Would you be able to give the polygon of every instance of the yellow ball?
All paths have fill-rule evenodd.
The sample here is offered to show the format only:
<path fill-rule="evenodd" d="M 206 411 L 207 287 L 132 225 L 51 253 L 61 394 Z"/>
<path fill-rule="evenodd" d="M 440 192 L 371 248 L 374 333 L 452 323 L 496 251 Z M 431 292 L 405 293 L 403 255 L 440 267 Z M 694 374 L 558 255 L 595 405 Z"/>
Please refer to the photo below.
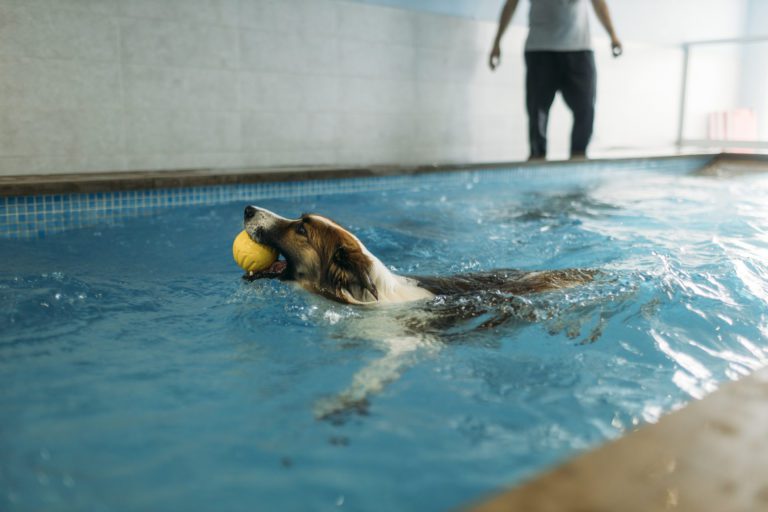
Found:
<path fill-rule="evenodd" d="M 233 255 L 236 262 L 242 269 L 248 272 L 256 272 L 268 269 L 278 258 L 278 252 L 272 248 L 265 245 L 254 242 L 244 229 L 235 239 L 233 245 Z"/>

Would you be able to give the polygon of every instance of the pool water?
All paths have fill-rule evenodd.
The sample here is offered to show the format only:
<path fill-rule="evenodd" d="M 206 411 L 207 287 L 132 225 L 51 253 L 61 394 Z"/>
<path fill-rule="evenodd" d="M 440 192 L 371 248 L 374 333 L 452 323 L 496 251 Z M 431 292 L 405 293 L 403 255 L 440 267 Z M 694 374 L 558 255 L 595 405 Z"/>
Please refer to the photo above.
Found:
<path fill-rule="evenodd" d="M 415 179 L 397 189 L 250 201 L 288 217 L 308 211 L 325 214 L 352 230 L 388 267 L 407 275 L 447 275 L 502 268 L 529 269 L 600 268 L 597 279 L 582 287 L 502 300 L 492 291 L 461 297 L 439 297 L 430 303 L 382 308 L 362 308 L 332 303 L 277 281 L 243 282 L 231 256 L 231 240 L 242 228 L 243 202 L 169 209 L 93 228 L 68 231 L 39 240 L 0 240 L 0 510 L 273 510 L 438 511 L 460 506 L 628 431 L 765 364 L 768 354 L 768 176 L 756 175 L 723 179 L 644 168 L 563 167 L 520 173 L 471 172 Z M 467 306 L 482 311 L 480 318 L 421 330 L 408 321 Z M 318 411 L 364 380 L 367 405 L 322 419 Z"/>

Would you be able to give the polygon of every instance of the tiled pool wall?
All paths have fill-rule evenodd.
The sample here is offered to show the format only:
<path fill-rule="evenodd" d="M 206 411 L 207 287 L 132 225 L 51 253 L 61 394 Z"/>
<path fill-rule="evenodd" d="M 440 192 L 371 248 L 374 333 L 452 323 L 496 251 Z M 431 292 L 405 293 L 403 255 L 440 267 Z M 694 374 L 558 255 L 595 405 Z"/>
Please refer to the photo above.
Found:
<path fill-rule="evenodd" d="M 278 182 L 251 183 L 173 188 L 164 188 L 77 193 L 47 194 L 0 197 L 0 238 L 42 238 L 47 235 L 78 228 L 114 223 L 127 218 L 151 214 L 167 208 L 195 205 L 214 205 L 237 201 L 250 202 L 261 199 L 302 197 L 306 196 L 406 189 L 416 184 L 411 173 L 392 176 L 360 177 Z M 521 164 L 474 170 L 429 172 L 418 175 L 418 185 L 435 184 L 448 186 L 482 180 L 503 180 L 536 175 L 539 181 L 544 173 L 556 183 L 565 171 L 609 174 L 618 170 L 647 170 L 686 173 L 699 169 L 710 161 L 712 157 L 698 156 L 694 157 L 613 161 L 588 161 L 580 163 L 560 163 L 531 165 Z"/>

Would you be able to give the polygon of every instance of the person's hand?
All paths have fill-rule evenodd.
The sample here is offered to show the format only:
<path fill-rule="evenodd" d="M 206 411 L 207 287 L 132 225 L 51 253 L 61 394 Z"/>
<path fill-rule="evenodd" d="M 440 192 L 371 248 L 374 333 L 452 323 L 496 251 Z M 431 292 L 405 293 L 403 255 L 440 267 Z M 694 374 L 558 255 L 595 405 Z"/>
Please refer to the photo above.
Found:
<path fill-rule="evenodd" d="M 623 53 L 623 47 L 620 41 L 615 37 L 613 37 L 611 41 L 612 53 L 614 57 L 618 57 L 622 55 Z"/>
<path fill-rule="evenodd" d="M 489 66 L 492 71 L 500 65 L 501 52 L 499 43 L 495 42 L 489 58 Z"/>

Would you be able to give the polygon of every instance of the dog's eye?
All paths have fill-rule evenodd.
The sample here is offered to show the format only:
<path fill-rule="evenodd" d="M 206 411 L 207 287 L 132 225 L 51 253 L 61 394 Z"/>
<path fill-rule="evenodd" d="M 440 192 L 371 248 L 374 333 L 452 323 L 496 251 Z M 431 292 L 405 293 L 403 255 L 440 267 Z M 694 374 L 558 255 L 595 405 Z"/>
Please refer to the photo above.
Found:
<path fill-rule="evenodd" d="M 299 234 L 305 236 L 307 235 L 306 229 L 303 223 L 304 222 L 299 222 L 296 226 L 295 231 Z"/>

